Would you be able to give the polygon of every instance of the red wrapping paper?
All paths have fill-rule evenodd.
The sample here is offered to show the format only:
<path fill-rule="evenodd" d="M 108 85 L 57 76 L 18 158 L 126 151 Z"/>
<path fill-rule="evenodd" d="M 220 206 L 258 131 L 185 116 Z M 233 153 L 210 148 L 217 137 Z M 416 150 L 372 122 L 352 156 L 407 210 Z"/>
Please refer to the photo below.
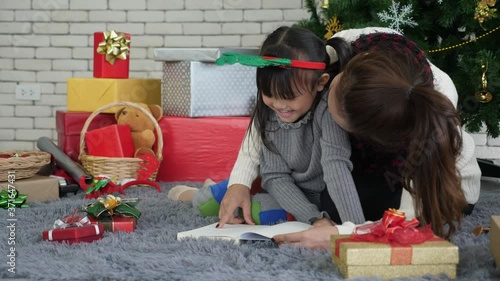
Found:
<path fill-rule="evenodd" d="M 129 125 L 112 125 L 86 132 L 85 141 L 87 149 L 89 155 L 95 156 L 114 157 L 134 157 L 134 153 L 135 151 Z"/>
<path fill-rule="evenodd" d="M 57 229 L 47 230 L 43 231 L 42 236 L 43 240 L 59 242 L 66 242 L 70 244 L 84 242 L 90 242 L 101 239 L 103 235 L 104 231 L 104 227 L 101 225 L 93 225 L 89 224 L 81 227 L 71 227 L 64 229 Z"/>
<path fill-rule="evenodd" d="M 136 218 L 132 217 L 121 217 L 117 216 L 109 217 L 97 218 L 93 216 L 88 216 L 91 224 L 95 224 L 102 225 L 105 231 L 115 232 L 119 231 L 128 232 L 132 232 L 135 230 L 136 222 Z"/>
<path fill-rule="evenodd" d="M 85 122 L 91 113 L 87 112 L 76 112 L 56 111 L 56 129 L 58 133 L 58 146 L 74 161 L 79 162 L 78 158 L 80 149 L 80 134 Z M 111 125 L 116 124 L 114 114 L 100 113 L 92 120 L 89 126 L 88 131 Z"/>
<path fill-rule="evenodd" d="M 104 41 L 104 37 L 103 32 L 94 32 L 94 46 L 93 69 L 93 76 L 96 78 L 129 78 L 130 53 L 125 60 L 116 59 L 115 63 L 112 66 L 106 59 L 106 55 L 97 53 L 97 49 L 100 42 Z M 130 40 L 130 34 L 125 33 L 126 38 Z"/>
<path fill-rule="evenodd" d="M 209 117 L 195 118 L 168 116 L 164 116 L 159 123 L 162 130 L 164 146 L 163 147 L 163 160 L 160 166 L 157 177 L 157 181 L 192 181 L 201 182 L 208 178 L 216 181 L 220 181 L 228 178 L 235 162 L 244 136 L 250 121 L 250 117 Z"/>

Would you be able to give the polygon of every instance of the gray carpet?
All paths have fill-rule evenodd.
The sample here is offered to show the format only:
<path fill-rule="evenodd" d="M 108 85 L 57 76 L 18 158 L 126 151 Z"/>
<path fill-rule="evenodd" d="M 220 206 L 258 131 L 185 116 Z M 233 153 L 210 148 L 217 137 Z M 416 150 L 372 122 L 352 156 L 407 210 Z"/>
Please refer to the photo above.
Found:
<path fill-rule="evenodd" d="M 176 233 L 215 222 L 215 218 L 201 218 L 188 205 L 167 200 L 167 191 L 174 183 L 163 184 L 163 193 L 158 193 L 154 188 L 136 187 L 126 190 L 129 197 L 139 197 L 143 199 L 137 206 L 143 213 L 134 233 L 105 233 L 104 239 L 91 243 L 69 245 L 42 241 L 42 231 L 51 227 L 54 220 L 68 214 L 73 210 L 90 202 L 83 199 L 83 194 L 72 195 L 50 203 L 32 203 L 30 208 L 16 210 L 16 274 L 8 273 L 6 263 L 8 234 L 6 226 L 7 211 L 1 209 L 0 232 L 1 241 L 0 246 L 0 278 L 23 278 L 31 280 L 196 280 L 200 281 L 217 280 L 344 280 L 331 262 L 330 253 L 325 251 L 315 251 L 290 247 L 277 248 L 270 242 L 237 245 L 221 241 L 205 240 L 176 242 Z M 500 184 L 489 182 L 484 190 L 473 214 L 465 219 L 462 230 L 451 240 L 460 247 L 460 263 L 458 269 L 458 280 L 500 280 L 500 270 L 494 268 L 494 261 L 489 249 L 489 234 L 477 237 L 470 233 L 474 227 L 480 224 L 488 227 L 490 215 L 500 215 Z M 400 280 L 442 280 L 436 277 L 426 276 L 422 278 L 404 279 Z M 367 280 L 366 277 L 354 280 Z"/>

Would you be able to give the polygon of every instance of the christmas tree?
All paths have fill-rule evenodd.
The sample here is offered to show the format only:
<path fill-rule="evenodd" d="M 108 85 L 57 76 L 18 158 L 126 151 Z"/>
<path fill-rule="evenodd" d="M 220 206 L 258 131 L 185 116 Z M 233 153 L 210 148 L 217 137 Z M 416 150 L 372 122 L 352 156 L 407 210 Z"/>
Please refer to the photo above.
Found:
<path fill-rule="evenodd" d="M 489 136 L 497 138 L 500 134 L 500 20 L 497 15 L 497 5 L 496 0 L 340 0 L 324 0 L 319 3 L 313 0 L 305 0 L 306 6 L 311 15 L 310 19 L 297 22 L 298 26 L 309 29 L 321 37 L 327 39 L 340 30 L 367 27 L 387 27 L 397 30 L 418 44 L 426 53 L 430 61 L 449 75 L 455 83 L 459 96 L 459 108 L 463 123 L 469 132 L 479 132 L 484 125 Z"/>

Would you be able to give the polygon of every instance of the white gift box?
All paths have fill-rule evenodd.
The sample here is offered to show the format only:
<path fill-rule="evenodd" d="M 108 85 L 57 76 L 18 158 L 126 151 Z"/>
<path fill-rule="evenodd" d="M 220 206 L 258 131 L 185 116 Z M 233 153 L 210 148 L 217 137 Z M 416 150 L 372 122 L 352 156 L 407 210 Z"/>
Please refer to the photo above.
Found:
<path fill-rule="evenodd" d="M 230 52 L 257 55 L 259 49 L 198 48 L 162 48 L 154 50 L 154 57 L 156 61 L 162 61 L 164 73 L 162 84 L 162 104 L 165 115 L 196 117 L 219 116 L 246 116 L 250 115 L 255 104 L 257 90 L 256 85 L 256 68 L 237 64 L 218 66 L 213 62 L 225 52 Z"/>

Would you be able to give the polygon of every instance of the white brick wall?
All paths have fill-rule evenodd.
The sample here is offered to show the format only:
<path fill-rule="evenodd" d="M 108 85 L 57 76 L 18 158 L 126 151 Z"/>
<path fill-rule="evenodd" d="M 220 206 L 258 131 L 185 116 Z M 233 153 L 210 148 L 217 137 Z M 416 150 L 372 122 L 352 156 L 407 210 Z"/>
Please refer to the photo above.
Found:
<path fill-rule="evenodd" d="M 92 77 L 93 32 L 111 29 L 131 33 L 132 39 L 130 77 L 162 77 L 161 65 L 152 60 L 154 47 L 258 47 L 269 33 L 281 25 L 290 25 L 309 16 L 303 5 L 303 0 L 81 0 L 0 0 L 0 149 L 35 149 L 34 141 L 42 135 L 56 139 L 55 122 L 55 112 L 66 108 L 66 80 L 70 77 Z M 500 159 L 500 139 L 488 139 L 484 133 L 473 134 L 479 157 Z M 18 83 L 36 83 L 41 85 L 41 99 L 37 101 L 16 100 L 15 88 Z"/>

